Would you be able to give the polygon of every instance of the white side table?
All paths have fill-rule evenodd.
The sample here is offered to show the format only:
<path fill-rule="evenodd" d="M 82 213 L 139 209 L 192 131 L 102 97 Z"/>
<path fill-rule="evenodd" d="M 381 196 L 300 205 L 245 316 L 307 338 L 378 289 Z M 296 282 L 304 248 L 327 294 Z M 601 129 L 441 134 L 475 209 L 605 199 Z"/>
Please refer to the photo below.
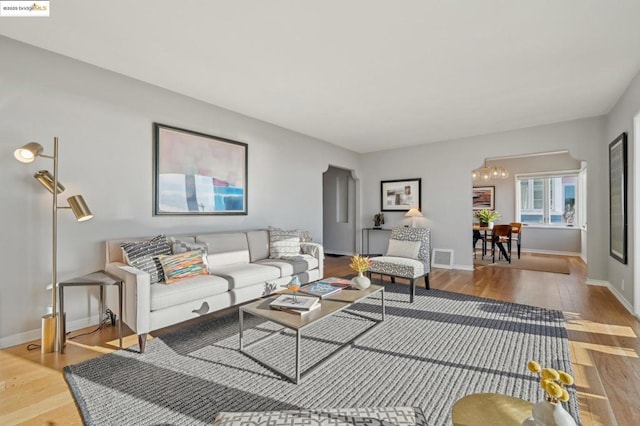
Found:
<path fill-rule="evenodd" d="M 123 347 L 122 334 L 122 322 L 123 302 L 122 298 L 123 286 L 123 281 L 108 274 L 104 271 L 99 271 L 58 283 L 60 310 L 59 341 L 59 352 L 64 354 L 64 349 L 66 342 L 66 318 L 64 308 L 64 287 L 89 286 L 100 286 L 100 303 L 99 307 L 100 311 L 99 316 L 101 322 L 103 320 L 104 310 L 104 290 L 105 286 L 115 285 L 118 286 L 118 296 L 119 312 L 120 318 L 118 319 L 119 329 L 119 345 L 121 350 Z M 112 315 L 112 323 L 114 326 L 114 319 Z"/>

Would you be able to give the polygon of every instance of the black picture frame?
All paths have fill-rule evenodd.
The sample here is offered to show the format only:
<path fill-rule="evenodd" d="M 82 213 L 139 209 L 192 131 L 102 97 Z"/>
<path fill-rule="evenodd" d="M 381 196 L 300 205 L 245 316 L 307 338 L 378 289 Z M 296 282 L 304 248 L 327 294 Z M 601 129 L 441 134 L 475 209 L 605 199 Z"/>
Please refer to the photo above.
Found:
<path fill-rule="evenodd" d="M 627 265 L 627 235 L 628 231 L 627 200 L 628 176 L 627 141 L 627 137 L 626 132 L 624 132 L 609 144 L 609 181 L 610 245 L 610 256 L 622 263 Z"/>
<path fill-rule="evenodd" d="M 248 144 L 220 137 L 153 122 L 154 147 L 153 190 L 154 195 L 153 216 L 170 215 L 248 215 Z"/>
<path fill-rule="evenodd" d="M 421 211 L 421 178 L 411 178 L 409 179 L 404 179 L 381 181 L 381 211 L 395 211 L 404 212 L 408 211 L 412 208 L 416 208 Z"/>

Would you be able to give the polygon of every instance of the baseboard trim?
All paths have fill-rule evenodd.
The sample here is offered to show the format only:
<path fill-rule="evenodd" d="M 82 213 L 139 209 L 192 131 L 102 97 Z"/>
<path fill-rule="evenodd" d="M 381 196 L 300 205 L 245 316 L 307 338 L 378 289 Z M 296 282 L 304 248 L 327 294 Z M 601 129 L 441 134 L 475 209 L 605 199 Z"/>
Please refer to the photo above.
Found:
<path fill-rule="evenodd" d="M 0 349 L 8 348 L 9 347 L 19 345 L 36 340 L 40 340 L 41 334 L 41 329 L 36 329 L 0 338 Z M 98 325 L 99 321 L 98 315 L 68 322 L 66 323 L 67 332 L 74 331 L 94 325 Z"/>
<path fill-rule="evenodd" d="M 457 270 L 469 271 L 473 271 L 474 270 L 474 266 L 472 265 L 464 265 L 454 264 L 452 269 Z"/>
<path fill-rule="evenodd" d="M 325 254 L 339 255 L 350 256 L 352 256 L 356 254 L 352 252 L 341 251 L 335 250 L 326 250 L 326 249 L 324 250 Z"/>
<path fill-rule="evenodd" d="M 587 278 L 586 283 L 587 285 L 600 286 L 608 288 L 609 290 L 628 311 L 631 315 L 635 316 L 632 304 L 628 302 L 624 296 L 609 282 L 605 280 L 599 280 L 591 279 Z"/>
<path fill-rule="evenodd" d="M 555 255 L 566 256 L 574 256 L 581 257 L 582 255 L 581 253 L 577 252 L 557 251 L 549 250 L 527 249 L 521 249 L 522 253 L 543 254 Z"/>

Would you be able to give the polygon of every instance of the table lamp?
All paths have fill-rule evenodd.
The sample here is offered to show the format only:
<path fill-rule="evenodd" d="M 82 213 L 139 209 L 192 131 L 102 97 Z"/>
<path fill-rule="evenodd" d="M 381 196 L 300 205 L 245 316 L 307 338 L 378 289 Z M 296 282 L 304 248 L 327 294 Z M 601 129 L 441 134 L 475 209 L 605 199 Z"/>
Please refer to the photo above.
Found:
<path fill-rule="evenodd" d="M 411 217 L 412 219 L 412 223 L 411 227 L 415 228 L 416 226 L 416 218 L 419 217 L 423 217 L 423 214 L 416 208 L 412 208 L 404 215 L 407 217 Z"/>

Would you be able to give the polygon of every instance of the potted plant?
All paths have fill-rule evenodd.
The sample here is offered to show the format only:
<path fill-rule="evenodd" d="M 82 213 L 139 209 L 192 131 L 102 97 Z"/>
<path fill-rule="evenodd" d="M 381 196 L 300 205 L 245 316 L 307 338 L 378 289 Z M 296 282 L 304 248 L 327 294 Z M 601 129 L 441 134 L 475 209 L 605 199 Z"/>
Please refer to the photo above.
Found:
<path fill-rule="evenodd" d="M 474 211 L 474 215 L 479 221 L 481 226 L 492 228 L 494 221 L 501 218 L 501 215 L 497 211 L 493 211 L 488 209 L 482 209 Z"/>

